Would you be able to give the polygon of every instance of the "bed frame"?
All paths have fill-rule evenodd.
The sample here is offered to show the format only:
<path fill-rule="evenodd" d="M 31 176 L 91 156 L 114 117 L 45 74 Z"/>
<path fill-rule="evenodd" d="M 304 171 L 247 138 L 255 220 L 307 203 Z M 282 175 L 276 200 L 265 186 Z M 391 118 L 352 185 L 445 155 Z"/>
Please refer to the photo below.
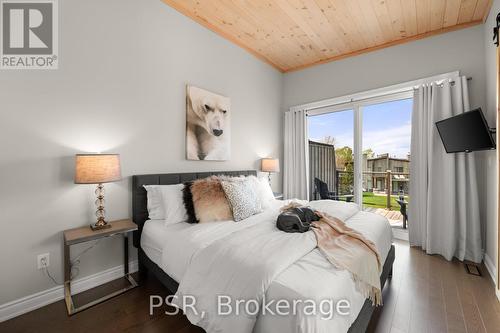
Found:
<path fill-rule="evenodd" d="M 245 170 L 243 171 L 232 171 L 210 172 L 188 173 L 153 174 L 147 175 L 137 175 L 132 177 L 132 196 L 133 220 L 138 226 L 138 230 L 134 232 L 133 239 L 133 245 L 138 249 L 139 271 L 139 281 L 143 280 L 150 274 L 157 278 L 169 291 L 173 293 L 177 291 L 178 283 L 167 274 L 161 268 L 148 258 L 140 246 L 141 233 L 145 222 L 148 218 L 147 203 L 147 193 L 142 185 L 170 185 L 182 183 L 214 175 L 240 176 L 257 175 L 256 170 Z M 368 299 L 366 300 L 359 315 L 350 328 L 348 333 L 365 333 L 375 308 Z M 392 245 L 390 251 L 384 264 L 383 271 L 381 275 L 381 286 L 383 287 L 387 279 L 392 276 L 392 269 L 395 256 L 395 249 Z"/>

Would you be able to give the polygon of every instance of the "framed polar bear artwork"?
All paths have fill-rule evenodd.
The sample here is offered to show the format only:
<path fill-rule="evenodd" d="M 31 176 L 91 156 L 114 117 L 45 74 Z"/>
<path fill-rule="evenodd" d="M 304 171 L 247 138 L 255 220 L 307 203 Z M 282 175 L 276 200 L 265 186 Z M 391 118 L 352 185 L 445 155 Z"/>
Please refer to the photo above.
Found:
<path fill-rule="evenodd" d="M 230 159 L 230 98 L 193 86 L 188 85 L 186 93 L 186 152 L 188 160 L 200 160 L 223 161 Z"/>

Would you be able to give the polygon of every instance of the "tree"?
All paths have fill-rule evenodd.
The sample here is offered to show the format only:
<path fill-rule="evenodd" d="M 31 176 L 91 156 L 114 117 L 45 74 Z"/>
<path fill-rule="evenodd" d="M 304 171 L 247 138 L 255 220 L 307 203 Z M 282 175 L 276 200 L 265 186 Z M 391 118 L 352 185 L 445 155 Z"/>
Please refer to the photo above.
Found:
<path fill-rule="evenodd" d="M 369 148 L 365 150 L 364 149 L 363 154 L 366 154 L 368 158 L 371 158 L 375 156 L 373 155 L 375 155 L 373 150 L 370 148 Z"/>
<path fill-rule="evenodd" d="M 354 181 L 354 165 L 352 149 L 351 147 L 346 146 L 335 150 L 335 153 L 337 170 L 340 171 L 339 176 L 339 195 L 344 194 L 351 193 L 353 189 Z"/>
<path fill-rule="evenodd" d="M 348 147 L 349 146 L 344 146 L 344 147 L 336 149 L 335 151 L 336 161 L 337 168 L 341 169 L 345 169 L 348 164 L 352 164 L 353 162 L 353 157 L 352 148 Z"/>

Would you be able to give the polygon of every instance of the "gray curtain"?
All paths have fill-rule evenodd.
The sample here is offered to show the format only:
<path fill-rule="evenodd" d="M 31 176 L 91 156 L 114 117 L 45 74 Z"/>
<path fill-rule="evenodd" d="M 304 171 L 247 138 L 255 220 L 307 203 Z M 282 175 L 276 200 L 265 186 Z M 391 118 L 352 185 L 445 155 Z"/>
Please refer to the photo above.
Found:
<path fill-rule="evenodd" d="M 308 200 L 308 187 L 309 165 L 308 142 L 306 110 L 300 110 L 298 111 L 289 111 L 285 113 L 284 146 L 284 199 L 290 199 L 295 198 Z"/>
<path fill-rule="evenodd" d="M 429 254 L 439 254 L 449 260 L 455 257 L 461 260 L 470 260 L 478 263 L 482 261 L 482 246 L 480 224 L 477 180 L 474 153 L 465 153 L 447 154 L 438 133 L 435 122 L 470 110 L 467 82 L 466 77 L 456 77 L 454 86 L 447 80 L 441 85 L 435 83 L 421 86 L 415 91 L 412 122 L 410 177 L 409 234 L 410 244 L 421 247 Z"/>

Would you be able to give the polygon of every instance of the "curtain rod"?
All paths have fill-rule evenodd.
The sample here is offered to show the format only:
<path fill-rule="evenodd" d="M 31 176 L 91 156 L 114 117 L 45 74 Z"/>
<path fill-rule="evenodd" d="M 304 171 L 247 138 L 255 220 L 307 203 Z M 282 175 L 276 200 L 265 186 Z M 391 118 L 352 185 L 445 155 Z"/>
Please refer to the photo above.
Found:
<path fill-rule="evenodd" d="M 455 80 L 450 80 L 450 82 L 452 85 L 455 84 Z M 472 79 L 472 77 L 467 77 L 467 79 L 466 77 L 467 81 L 471 81 Z M 442 83 L 441 82 L 440 86 L 444 85 Z"/>
<path fill-rule="evenodd" d="M 352 103 L 355 102 L 360 102 L 372 99 L 377 98 L 393 95 L 401 94 L 410 92 L 419 89 L 412 86 L 407 89 L 406 89 L 390 92 L 383 94 L 373 96 L 369 96 L 365 98 L 357 98 L 359 99 L 352 98 L 348 100 L 338 103 L 326 106 L 314 107 L 306 110 L 306 112 L 315 110 L 339 105 Z M 450 84 L 453 85 L 455 84 L 455 80 L 449 80 Z M 471 81 L 473 77 L 467 77 L 466 79 L 467 81 Z M 441 80 L 437 80 L 437 82 L 446 80 L 447 79 L 443 79 Z M 440 83 L 439 86 L 442 87 L 444 83 Z"/>
<path fill-rule="evenodd" d="M 449 83 L 450 81 L 450 85 L 455 85 L 455 80 L 450 80 Z M 468 81 L 472 81 L 472 77 L 467 77 L 466 80 Z M 441 83 L 437 85 L 440 87 L 443 87 L 443 83 Z M 419 89 L 415 87 L 411 88 L 415 91 Z"/>
<path fill-rule="evenodd" d="M 418 90 L 418 88 L 414 87 L 412 87 L 407 90 L 405 90 L 397 92 L 398 93 L 408 91 L 414 90 Z M 455 84 L 455 80 L 449 80 L 450 84 L 453 85 Z M 387 96 L 396 93 L 387 93 L 389 94 L 379 95 L 382 96 Z M 468 81 L 472 81 L 472 77 L 467 77 L 466 80 Z M 441 84 L 437 84 L 441 87 L 443 86 L 443 83 L 439 83 Z M 372 97 L 368 97 L 370 98 L 365 98 L 367 99 L 374 98 Z M 365 99 L 361 99 L 359 100 L 363 100 Z M 379 96 L 374 96 L 377 97 Z M 444 81 L 443 79 L 442 81 Z"/>

